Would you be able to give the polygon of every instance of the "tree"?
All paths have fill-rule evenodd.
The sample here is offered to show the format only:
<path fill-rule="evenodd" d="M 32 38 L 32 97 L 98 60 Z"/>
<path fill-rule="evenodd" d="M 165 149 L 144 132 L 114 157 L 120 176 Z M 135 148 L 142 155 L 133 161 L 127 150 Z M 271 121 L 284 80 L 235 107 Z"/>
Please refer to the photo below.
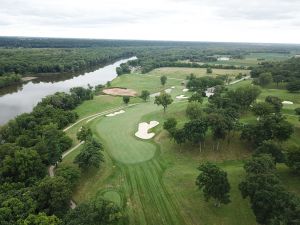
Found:
<path fill-rule="evenodd" d="M 300 91 L 300 81 L 292 81 L 288 83 L 286 87 L 288 91 L 292 93 Z"/>
<path fill-rule="evenodd" d="M 19 221 L 18 225 L 62 225 L 62 221 L 54 215 L 48 216 L 44 213 L 40 213 L 36 215 L 32 214 L 30 214 L 25 220 Z"/>
<path fill-rule="evenodd" d="M 265 102 L 270 104 L 274 106 L 276 112 L 279 113 L 281 110 L 283 106 L 282 101 L 281 99 L 275 96 L 267 96 L 265 100 Z"/>
<path fill-rule="evenodd" d="M 213 113 L 209 115 L 208 116 L 208 122 L 213 134 L 213 137 L 216 141 L 217 139 L 217 150 L 219 150 L 219 144 L 221 139 L 223 140 L 225 139 L 228 128 L 227 126 L 229 121 L 230 121 L 229 119 L 225 119 L 224 115 Z"/>
<path fill-rule="evenodd" d="M 140 98 L 144 100 L 145 102 L 149 99 L 150 93 L 148 90 L 143 90 L 141 93 Z"/>
<path fill-rule="evenodd" d="M 257 174 L 261 174 L 270 173 L 274 172 L 276 168 L 274 160 L 271 156 L 266 154 L 262 154 L 262 155 L 251 157 L 253 158 L 249 160 L 245 163 L 244 168 L 246 172 L 246 173 Z"/>
<path fill-rule="evenodd" d="M 267 72 L 268 73 L 261 73 L 258 78 L 258 81 L 259 85 L 264 87 L 265 86 L 271 83 L 273 80 L 272 74 Z"/>
<path fill-rule="evenodd" d="M 298 146 L 291 146 L 293 147 L 289 147 L 287 152 L 286 163 L 289 168 L 294 172 L 298 174 L 300 174 L 300 147 Z"/>
<path fill-rule="evenodd" d="M 36 187 L 34 187 L 33 196 L 37 203 L 38 210 L 43 211 L 48 215 L 52 215 L 54 214 L 58 216 L 63 216 L 66 212 L 69 206 L 69 202 L 71 197 L 71 190 L 69 185 L 66 180 L 62 177 L 58 177 L 46 177 L 38 183 Z"/>
<path fill-rule="evenodd" d="M 277 76 L 273 76 L 274 83 L 275 81 L 277 86 L 278 88 L 279 83 L 284 81 L 284 76 L 280 75 L 275 75 Z"/>
<path fill-rule="evenodd" d="M 180 152 L 181 150 L 181 145 L 186 142 L 186 134 L 184 129 L 176 129 L 172 130 L 172 134 L 171 132 L 173 138 L 176 143 L 180 145 Z"/>
<path fill-rule="evenodd" d="M 164 86 L 165 85 L 167 81 L 167 77 L 164 75 L 160 77 L 161 84 Z"/>
<path fill-rule="evenodd" d="M 212 197 L 215 201 L 215 206 L 220 207 L 221 203 L 224 204 L 228 204 L 230 201 L 230 197 L 229 193 L 230 189 L 230 185 L 228 181 L 227 174 L 227 173 L 219 168 L 215 165 L 209 162 L 200 165 L 198 169 L 200 171 L 200 175 L 198 176 L 196 180 L 196 184 L 200 190 L 203 190 L 204 196 L 206 201 L 209 201 Z"/>
<path fill-rule="evenodd" d="M 123 102 L 127 105 L 128 104 L 130 100 L 130 96 L 123 96 Z"/>
<path fill-rule="evenodd" d="M 82 149 L 79 154 L 75 157 L 74 162 L 74 163 L 78 164 L 79 168 L 83 169 L 81 170 L 86 170 L 92 167 L 94 167 L 99 168 L 102 161 L 103 163 L 104 161 L 104 157 L 102 153 L 101 154 L 102 146 L 102 145 L 95 140 L 93 139 L 88 139 L 84 144 Z"/>
<path fill-rule="evenodd" d="M 269 103 L 265 102 L 261 102 L 253 104 L 252 110 L 256 116 L 260 116 L 259 117 L 271 114 L 271 113 L 275 112 L 275 110 L 274 106 Z"/>
<path fill-rule="evenodd" d="M 69 210 L 69 211 L 64 220 L 65 225 L 117 225 L 122 220 L 123 216 L 119 207 L 112 202 L 102 199 L 101 196 L 97 196 L 88 202 L 83 203 L 78 206 L 73 210 Z"/>
<path fill-rule="evenodd" d="M 211 67 L 208 67 L 206 70 L 207 75 L 208 74 L 211 74 L 213 72 Z"/>
<path fill-rule="evenodd" d="M 202 117 L 203 118 L 198 118 L 200 119 L 190 121 L 185 124 L 183 129 L 187 140 L 191 141 L 194 143 L 198 143 L 200 152 L 201 152 L 202 148 L 202 143 L 205 139 L 205 136 L 208 129 L 208 123 L 206 118 Z"/>
<path fill-rule="evenodd" d="M 163 127 L 164 129 L 170 132 L 172 130 L 176 128 L 177 122 L 175 118 L 169 118 L 164 122 Z"/>
<path fill-rule="evenodd" d="M 255 155 L 265 154 L 269 154 L 270 155 L 274 158 L 275 162 L 276 163 L 280 163 L 284 162 L 284 155 L 282 151 L 282 147 L 277 143 L 273 141 L 264 141 L 257 149 L 256 148 Z"/>
<path fill-rule="evenodd" d="M 231 90 L 227 92 L 225 97 L 230 100 L 230 104 L 234 104 L 238 105 L 241 111 L 247 110 L 250 106 L 257 98 L 260 95 L 261 91 L 258 87 L 254 86 L 248 86 L 246 87 L 242 87 L 238 88 L 235 90 Z"/>
<path fill-rule="evenodd" d="M 300 115 L 300 108 L 296 108 L 295 111 L 296 115 Z"/>
<path fill-rule="evenodd" d="M 173 101 L 172 97 L 170 97 L 172 96 L 164 92 L 161 92 L 159 96 L 155 96 L 155 101 L 153 102 L 159 106 L 160 105 L 162 105 L 164 109 L 164 113 L 166 110 L 167 106 L 171 104 Z"/>
<path fill-rule="evenodd" d="M 3 160 L 0 161 L 0 181 L 5 182 L 3 181 L 12 182 L 24 182 L 27 186 L 32 184 L 39 179 L 43 178 L 46 174 L 46 169 L 45 165 L 43 165 L 40 157 L 36 151 L 31 149 L 21 148 L 17 146 L 14 146 L 9 153 L 4 156 Z M 5 145 L 0 147 L 2 149 L 6 147 L 12 147 Z M 0 150 L 2 152 L 5 150 Z"/>
<path fill-rule="evenodd" d="M 55 171 L 55 176 L 60 176 L 64 178 L 70 185 L 73 189 L 79 180 L 81 174 L 79 169 L 75 167 L 66 165 L 61 165 L 63 166 L 59 166 Z"/>
<path fill-rule="evenodd" d="M 193 94 L 188 100 L 190 102 L 198 102 L 202 104 L 203 100 L 203 97 L 201 93 L 197 92 Z"/>
<path fill-rule="evenodd" d="M 82 126 L 80 130 L 77 133 L 77 139 L 81 141 L 86 141 L 88 139 L 92 137 L 92 133 L 90 129 L 91 128 L 89 128 L 86 126 Z"/>
<path fill-rule="evenodd" d="M 202 114 L 202 110 L 201 103 L 197 102 L 193 102 L 189 103 L 186 110 L 186 114 L 188 118 L 192 120 L 195 119 L 201 118 Z"/>

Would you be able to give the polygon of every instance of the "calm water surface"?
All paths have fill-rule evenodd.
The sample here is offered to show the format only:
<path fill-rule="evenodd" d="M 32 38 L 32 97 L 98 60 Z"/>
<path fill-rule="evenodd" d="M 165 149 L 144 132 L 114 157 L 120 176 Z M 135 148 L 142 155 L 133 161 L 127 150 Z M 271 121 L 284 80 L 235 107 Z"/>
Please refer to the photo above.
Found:
<path fill-rule="evenodd" d="M 120 60 L 112 64 L 96 70 L 92 72 L 84 73 L 84 72 L 80 75 L 75 77 L 70 75 L 48 76 L 46 78 L 42 78 L 38 80 L 31 81 L 25 84 L 10 87 L 6 89 L 2 89 L 0 93 L 0 126 L 16 116 L 26 112 L 31 112 L 34 106 L 44 97 L 48 95 L 63 91 L 67 92 L 71 87 L 81 86 L 85 87 L 89 84 L 93 86 L 100 84 L 104 84 L 108 81 L 110 81 L 117 76 L 116 72 L 116 68 L 122 63 L 129 61 L 127 60 L 135 59 L 135 57 L 127 59 Z"/>

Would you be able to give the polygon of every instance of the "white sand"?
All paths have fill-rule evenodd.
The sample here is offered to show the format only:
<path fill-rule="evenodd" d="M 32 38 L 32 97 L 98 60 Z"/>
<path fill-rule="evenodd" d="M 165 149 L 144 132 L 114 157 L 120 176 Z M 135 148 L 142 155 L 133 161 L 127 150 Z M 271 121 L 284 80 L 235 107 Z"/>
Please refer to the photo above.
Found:
<path fill-rule="evenodd" d="M 172 89 L 165 89 L 165 92 L 169 94 L 170 92 L 171 94 Z"/>
<path fill-rule="evenodd" d="M 206 91 L 205 93 L 207 97 L 213 96 L 215 94 L 212 92 L 208 92 Z"/>
<path fill-rule="evenodd" d="M 291 105 L 294 103 L 290 101 L 283 101 L 282 104 L 286 104 Z"/>
<path fill-rule="evenodd" d="M 153 128 L 159 124 L 159 122 L 155 121 L 150 121 L 150 123 L 149 124 L 145 122 L 139 123 L 138 130 L 135 134 L 136 137 L 143 139 L 150 139 L 155 136 L 155 133 L 148 133 L 148 130 L 152 128 Z"/>
<path fill-rule="evenodd" d="M 176 96 L 176 99 L 187 99 L 190 98 L 183 95 L 178 95 L 180 96 Z"/>
<path fill-rule="evenodd" d="M 170 87 L 173 89 L 175 89 L 175 86 Z"/>
<path fill-rule="evenodd" d="M 106 117 L 111 117 L 115 116 L 119 114 L 121 114 L 125 112 L 124 110 L 122 110 L 112 113 L 106 115 Z"/>
<path fill-rule="evenodd" d="M 183 92 L 188 92 L 189 90 L 190 89 L 185 89 L 187 88 L 183 89 Z"/>

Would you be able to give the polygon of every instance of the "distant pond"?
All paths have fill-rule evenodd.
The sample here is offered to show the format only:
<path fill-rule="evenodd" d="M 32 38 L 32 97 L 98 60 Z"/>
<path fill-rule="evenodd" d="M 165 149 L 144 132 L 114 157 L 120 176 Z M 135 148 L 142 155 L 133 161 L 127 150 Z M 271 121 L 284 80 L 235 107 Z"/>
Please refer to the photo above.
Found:
<path fill-rule="evenodd" d="M 0 125 L 4 124 L 18 115 L 27 112 L 31 112 L 34 106 L 44 97 L 48 95 L 53 94 L 56 92 L 67 92 L 70 88 L 78 86 L 87 87 L 89 84 L 93 86 L 101 84 L 106 84 L 107 81 L 112 81 L 116 76 L 117 78 L 116 69 L 120 64 L 128 61 L 129 60 L 135 59 L 135 57 L 131 57 L 133 58 L 124 59 L 98 69 L 92 72 L 83 72 L 80 74 L 57 74 L 49 75 L 18 85 L 7 87 L 9 88 L 0 89 Z"/>

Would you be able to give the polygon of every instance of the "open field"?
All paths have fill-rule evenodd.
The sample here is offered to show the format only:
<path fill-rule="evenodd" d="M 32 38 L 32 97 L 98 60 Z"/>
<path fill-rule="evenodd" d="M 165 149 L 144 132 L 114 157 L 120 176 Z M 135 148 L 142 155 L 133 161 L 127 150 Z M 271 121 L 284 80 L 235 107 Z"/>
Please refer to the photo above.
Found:
<path fill-rule="evenodd" d="M 100 169 L 92 169 L 83 175 L 73 195 L 74 200 L 79 203 L 91 198 L 97 194 L 101 194 L 105 198 L 111 200 L 122 206 L 129 217 L 129 224 L 145 225 L 150 224 L 181 225 L 185 224 L 230 225 L 256 225 L 255 218 L 250 207 L 249 201 L 242 198 L 237 186 L 244 176 L 243 161 L 251 156 L 252 150 L 246 143 L 241 142 L 236 134 L 229 144 L 224 140 L 219 151 L 212 150 L 213 141 L 209 132 L 203 152 L 199 153 L 198 147 L 190 144 L 179 146 L 169 139 L 168 134 L 162 127 L 163 122 L 170 117 L 175 117 L 179 121 L 178 126 L 182 126 L 187 120 L 185 112 L 187 101 L 175 100 L 173 104 L 169 106 L 165 115 L 162 108 L 153 104 L 153 98 L 145 103 L 137 98 L 132 98 L 131 103 L 139 102 L 140 104 L 124 109 L 125 113 L 112 117 L 99 117 L 87 123 L 90 127 L 95 137 L 103 143 L 105 148 L 104 154 L 105 162 Z M 205 202 L 202 193 L 198 191 L 195 182 L 198 172 L 197 168 L 200 163 L 208 160 L 216 162 L 221 168 L 227 171 L 231 187 L 231 203 L 220 208 L 215 208 L 212 202 Z M 179 72 L 171 71 L 167 68 L 161 68 L 162 74 L 156 70 L 144 75 L 137 74 L 123 75 L 112 81 L 112 86 L 131 88 L 139 92 L 145 89 L 153 93 L 175 85 L 171 93 L 173 99 L 180 94 L 190 95 L 190 93 L 182 93 L 181 77 L 185 78 L 189 73 L 183 72 L 186 68 Z M 97 96 L 94 100 L 88 101 L 76 109 L 81 118 L 112 108 L 123 106 L 122 98 L 110 96 Z M 278 175 L 290 191 L 300 195 L 298 190 L 299 184 L 298 178 L 292 175 L 286 166 L 279 164 L 278 169 Z M 141 140 L 134 136 L 140 122 L 148 122 L 153 119 L 161 123 L 150 131 L 157 134 L 152 140 Z M 299 105 L 300 95 L 291 95 L 285 91 L 274 89 L 264 90 L 259 98 L 260 102 L 268 95 L 273 95 L 291 100 Z M 297 127 L 296 132 L 290 141 L 298 142 L 300 124 L 293 112 L 293 106 L 284 106 L 284 112 Z M 62 163 L 72 165 L 72 161 L 81 149 L 78 148 L 64 159 Z M 83 121 L 70 129 L 66 132 L 75 140 L 77 130 L 87 121 Z M 169 79 L 165 87 L 160 86 L 159 75 L 167 75 Z M 243 81 L 228 87 L 235 88 L 246 85 L 250 85 L 252 81 Z M 252 121 L 256 118 L 250 113 L 242 117 L 242 121 Z"/>
<path fill-rule="evenodd" d="M 211 76 L 213 77 L 219 75 L 228 75 L 233 79 L 235 78 L 234 77 L 240 73 L 249 75 L 250 71 L 248 70 L 236 70 L 216 69 L 212 69 L 212 74 L 207 74 L 206 72 L 206 68 L 192 68 L 172 67 L 162 67 L 164 68 L 159 68 L 154 70 L 147 74 L 145 75 L 153 76 L 157 76 L 158 78 L 163 75 L 165 75 L 169 78 L 182 79 L 186 79 L 186 77 L 193 73 L 194 75 L 198 77 L 207 76 Z"/>

